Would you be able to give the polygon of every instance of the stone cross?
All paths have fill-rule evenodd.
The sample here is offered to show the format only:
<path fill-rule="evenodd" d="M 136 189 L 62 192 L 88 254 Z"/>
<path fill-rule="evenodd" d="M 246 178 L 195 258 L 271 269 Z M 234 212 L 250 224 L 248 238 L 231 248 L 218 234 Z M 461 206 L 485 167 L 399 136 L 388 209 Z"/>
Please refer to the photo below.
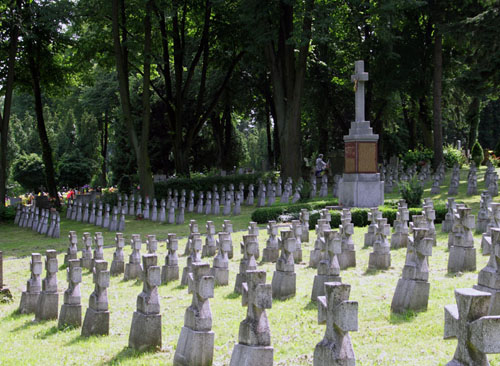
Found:
<path fill-rule="evenodd" d="M 391 229 L 389 224 L 387 224 L 387 218 L 379 218 L 376 225 L 377 227 L 375 238 L 373 245 L 373 252 L 369 256 L 369 262 L 368 269 L 387 269 L 390 267 L 391 261 L 390 245 L 387 239 Z"/>
<path fill-rule="evenodd" d="M 148 254 L 155 254 L 157 250 L 158 245 L 158 241 L 156 239 L 156 235 L 147 235 L 146 246 L 147 246 Z"/>
<path fill-rule="evenodd" d="M 356 266 L 356 258 L 355 245 L 352 236 L 354 233 L 354 225 L 351 221 L 351 214 L 350 209 L 343 209 L 341 213 L 341 225 L 339 226 L 339 230 L 342 242 L 341 248 L 341 252 L 338 256 L 338 258 L 340 269 L 344 269 Z"/>
<path fill-rule="evenodd" d="M 165 264 L 162 269 L 162 284 L 165 284 L 171 281 L 179 279 L 178 254 L 177 255 L 178 245 L 178 240 L 175 233 L 169 233 L 167 239 L 167 248 L 168 252 L 165 258 Z"/>
<path fill-rule="evenodd" d="M 309 242 L 309 211 L 306 209 L 301 209 L 300 215 L 299 217 L 302 227 L 302 233 L 301 242 Z"/>
<path fill-rule="evenodd" d="M 281 254 L 276 263 L 276 270 L 273 275 L 272 284 L 272 288 L 273 298 L 284 300 L 295 296 L 296 292 L 296 275 L 294 271 L 294 253 L 296 249 L 296 239 L 293 232 L 290 230 L 281 230 L 281 236 L 279 243 Z"/>
<path fill-rule="evenodd" d="M 184 267 L 181 282 L 182 286 L 188 285 L 189 277 L 188 275 L 192 272 L 192 264 L 195 263 L 201 262 L 202 239 L 199 232 L 194 232 L 189 240 L 189 250 L 186 265 L 186 267 Z"/>
<path fill-rule="evenodd" d="M 238 341 L 233 350 L 230 363 L 230 366 L 250 365 L 273 366 L 273 349 L 271 346 L 271 335 L 266 310 L 272 308 L 272 292 L 271 285 L 265 283 L 266 279 L 266 271 L 251 270 L 247 272 L 247 281 L 243 285 L 243 291 L 242 302 L 243 306 L 247 306 L 247 317 L 240 323 Z"/>
<path fill-rule="evenodd" d="M 122 233 L 116 233 L 115 238 L 115 246 L 116 248 L 113 254 L 113 259 L 111 265 L 110 271 L 111 275 L 116 275 L 124 273 L 125 264 L 124 261 L 124 254 L 123 250 L 125 243 Z"/>
<path fill-rule="evenodd" d="M 292 220 L 291 223 L 290 228 L 292 231 L 295 237 L 296 241 L 296 248 L 293 254 L 295 263 L 299 263 L 302 262 L 302 240 L 301 242 L 302 234 L 302 225 L 300 221 L 298 220 Z"/>
<path fill-rule="evenodd" d="M 455 289 L 456 305 L 445 305 L 444 339 L 453 338 L 457 338 L 458 342 L 453 358 L 447 365 L 485 366 L 489 364 L 486 354 L 496 353 L 500 353 L 500 344 L 498 340 L 500 337 L 500 316 L 488 316 L 488 311 L 491 299 L 491 294 L 473 289 L 467 288 Z"/>
<path fill-rule="evenodd" d="M 454 224 L 451 235 L 452 240 L 449 244 L 449 249 L 448 272 L 476 271 L 476 250 L 474 247 L 474 239 L 472 234 L 475 224 L 475 216 L 470 214 L 471 209 L 464 207 L 458 207 L 455 217 Z"/>
<path fill-rule="evenodd" d="M 243 257 L 240 262 L 239 271 L 236 278 L 234 292 L 237 293 L 242 293 L 243 289 L 243 284 L 247 279 L 247 271 L 253 270 L 257 269 L 256 255 L 258 251 L 258 240 L 256 235 L 252 235 L 243 235 L 243 240 L 240 244 L 241 250 Z"/>
<path fill-rule="evenodd" d="M 327 282 L 325 285 L 325 296 L 318 297 L 318 323 L 326 325 L 325 335 L 322 341 L 317 344 L 314 351 L 314 365 L 326 366 L 327 365 L 355 365 L 355 357 L 349 333 L 348 331 L 358 331 L 358 302 L 349 300 L 351 286 L 347 284 L 343 284 L 339 282 Z"/>
<path fill-rule="evenodd" d="M 266 229 L 269 236 L 266 242 L 266 246 L 263 250 L 263 254 L 262 261 L 265 262 L 274 262 L 278 259 L 279 251 L 277 234 L 278 236 L 278 228 L 276 222 L 272 220 L 268 222 Z"/>
<path fill-rule="evenodd" d="M 408 310 L 418 311 L 427 309 L 430 285 L 428 281 L 428 256 L 432 255 L 433 238 L 429 234 L 429 229 L 415 227 L 411 229 L 414 237 L 409 239 L 408 244 L 405 264 L 403 268 L 402 278 L 398 282 L 392 302 L 391 306 L 391 310 L 395 312 L 402 313 Z"/>
<path fill-rule="evenodd" d="M 129 337 L 129 347 L 141 351 L 152 347 L 156 347 L 160 348 L 162 343 L 161 328 L 161 319 L 159 298 L 158 291 L 158 287 L 161 283 L 161 271 L 159 266 L 157 266 L 157 254 L 145 254 L 142 258 L 144 272 L 142 277 L 143 281 L 143 289 L 137 298 L 137 310 L 134 312 Z"/>
<path fill-rule="evenodd" d="M 84 247 L 83 246 L 82 252 L 82 256 L 80 266 L 89 270 L 92 270 L 92 239 L 89 232 L 84 232 L 83 235 L 82 239 Z"/>
<path fill-rule="evenodd" d="M 341 238 L 338 232 L 329 229 L 324 231 L 324 238 L 321 242 L 321 258 L 318 264 L 318 271 L 314 278 L 311 300 L 316 301 L 319 296 L 323 296 L 325 293 L 325 289 L 324 284 L 327 282 L 341 282 L 340 272 L 340 268 L 337 256 L 341 253 Z"/>
<path fill-rule="evenodd" d="M 328 221 L 324 219 L 318 219 L 317 223 L 315 227 L 316 234 L 316 238 L 314 248 L 310 253 L 310 261 L 309 266 L 316 269 L 318 264 L 321 259 L 321 251 L 322 241 L 324 241 L 324 231 L 331 229 L 330 225 Z"/>
<path fill-rule="evenodd" d="M 491 253 L 492 240 L 492 236 L 491 229 L 500 227 L 500 203 L 490 203 L 489 212 L 489 222 L 487 226 L 486 231 L 482 236 L 481 246 L 483 255 L 487 255 Z"/>
<path fill-rule="evenodd" d="M 31 274 L 30 278 L 27 282 L 26 291 L 22 292 L 21 300 L 19 308 L 19 312 L 22 314 L 34 313 L 35 312 L 39 296 L 42 288 L 41 281 L 42 268 L 43 266 L 40 253 L 32 253 L 31 255 L 30 268 Z M 0 288 L 1 286 L 1 277 L 0 279 Z M 1 268 L 0 271 L 1 274 Z"/>
<path fill-rule="evenodd" d="M 216 232 L 215 225 L 213 221 L 207 221 L 206 226 L 206 234 L 205 243 L 202 250 L 202 257 L 211 257 L 215 255 L 216 249 L 216 242 L 215 237 L 214 237 Z"/>
<path fill-rule="evenodd" d="M 408 243 L 408 236 L 409 230 L 408 228 L 409 212 L 408 208 L 404 207 L 398 207 L 398 210 L 396 214 L 396 219 L 394 222 L 394 232 L 391 237 L 391 249 L 395 249 L 407 247 Z"/>
<path fill-rule="evenodd" d="M 107 262 L 103 260 L 96 260 L 93 272 L 93 276 L 94 290 L 90 296 L 89 301 L 89 306 L 86 312 L 81 335 L 85 337 L 93 335 L 109 335 L 109 316 L 107 290 L 110 283 L 110 273 L 107 269 Z"/>
<path fill-rule="evenodd" d="M 104 245 L 103 241 L 103 237 L 101 232 L 96 232 L 94 236 L 95 250 L 94 248 L 92 263 L 92 267 L 94 267 L 95 261 L 98 260 L 103 260 L 104 258 L 103 245 Z"/>
<path fill-rule="evenodd" d="M 377 220 L 382 217 L 382 213 L 377 209 L 379 208 L 372 208 L 368 213 L 368 220 L 370 223 L 367 233 L 365 233 L 364 240 L 364 245 L 365 247 L 372 246 L 375 240 L 375 238 L 377 230 Z"/>
<path fill-rule="evenodd" d="M 67 325 L 78 327 L 81 325 L 81 297 L 80 284 L 82 281 L 82 269 L 80 266 L 80 261 L 77 259 L 70 259 L 68 262 L 67 275 L 68 287 L 64 294 L 64 304 L 62 305 L 59 317 L 58 326 L 60 327 Z"/>
<path fill-rule="evenodd" d="M 212 364 L 214 344 L 214 333 L 212 330 L 212 315 L 209 302 L 209 299 L 214 297 L 214 277 L 210 275 L 210 266 L 206 263 L 193 263 L 193 272 L 189 274 L 189 283 L 188 292 L 193 294 L 191 305 L 186 310 L 184 320 L 174 357 L 174 365 L 194 365 L 207 366 Z"/>
<path fill-rule="evenodd" d="M 70 231 L 68 236 L 69 240 L 69 248 L 68 246 L 67 252 L 64 258 L 64 265 L 68 265 L 69 260 L 73 259 L 77 259 L 77 251 L 78 253 L 77 243 L 78 241 L 76 231 Z"/>
<path fill-rule="evenodd" d="M 365 121 L 365 82 L 369 80 L 368 73 L 364 71 L 364 60 L 355 61 L 355 74 L 351 76 L 351 81 L 353 81 L 355 86 L 355 122 L 361 122 Z"/>
<path fill-rule="evenodd" d="M 124 275 L 124 280 L 137 279 L 141 277 L 142 273 L 141 257 L 140 252 L 142 246 L 142 242 L 139 234 L 132 234 L 132 239 L 131 237 L 130 243 L 132 248 L 132 252 L 129 257 L 129 263 L 126 264 Z"/>
<path fill-rule="evenodd" d="M 42 291 L 39 297 L 35 314 L 35 321 L 54 319 L 57 319 L 58 315 L 58 302 L 59 294 L 58 296 L 57 275 L 58 269 L 57 252 L 54 250 L 47 250 L 45 264 L 46 276 L 42 281 Z"/>
<path fill-rule="evenodd" d="M 488 292 L 492 294 L 489 311 L 488 312 L 489 315 L 500 315 L 500 228 L 491 228 L 491 242 L 490 257 L 486 266 L 478 273 L 478 284 L 473 287 L 478 290 Z"/>

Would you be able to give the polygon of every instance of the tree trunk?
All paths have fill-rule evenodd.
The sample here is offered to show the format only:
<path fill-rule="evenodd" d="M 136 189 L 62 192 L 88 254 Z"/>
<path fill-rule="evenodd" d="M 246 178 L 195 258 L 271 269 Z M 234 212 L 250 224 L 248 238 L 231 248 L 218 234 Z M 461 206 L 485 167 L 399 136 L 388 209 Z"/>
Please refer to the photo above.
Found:
<path fill-rule="evenodd" d="M 423 139 L 423 146 L 432 150 L 433 146 L 433 139 L 431 127 L 432 124 L 430 120 L 428 108 L 427 100 L 426 96 L 422 96 L 418 99 L 419 105 L 419 121 L 422 135 Z"/>
<path fill-rule="evenodd" d="M 19 31 L 16 21 L 13 21 L 10 36 L 10 40 L 7 65 L 7 73 L 6 82 L 4 88 L 5 92 L 3 110 L 3 115 L 0 115 L 0 202 L 0 207 L 6 206 L 5 205 L 7 174 L 7 164 L 8 142 L 8 138 L 11 108 L 12 97 L 14 86 L 14 72 L 17 50 Z M 17 5 L 19 9 L 19 1 Z"/>
<path fill-rule="evenodd" d="M 55 178 L 55 172 L 53 162 L 52 151 L 49 140 L 47 135 L 43 113 L 42 97 L 41 93 L 39 68 L 37 63 L 38 57 L 38 52 L 36 52 L 36 45 L 33 45 L 31 40 L 28 46 L 28 55 L 29 67 L 32 80 L 32 87 L 35 100 L 35 109 L 37 121 L 37 125 L 42 151 L 42 156 L 44 163 L 47 188 L 50 197 L 54 199 L 56 207 L 60 207 L 60 203 Z"/>
<path fill-rule="evenodd" d="M 443 148 L 442 125 L 442 34 L 435 28 L 434 53 L 434 61 L 433 84 L 433 123 L 434 141 L 433 139 L 434 151 L 433 167 L 435 171 L 443 159 Z"/>
<path fill-rule="evenodd" d="M 478 130 L 480 119 L 480 100 L 476 95 L 472 100 L 468 110 L 466 118 L 470 125 L 469 135 L 467 145 L 470 152 L 474 144 L 477 139 L 478 135 Z"/>
<path fill-rule="evenodd" d="M 267 100 L 265 105 L 266 123 L 266 132 L 267 140 L 268 166 L 270 167 L 274 167 L 274 159 L 272 147 L 271 125 L 270 118 L 269 103 L 268 105 Z"/>
<path fill-rule="evenodd" d="M 101 154 L 102 158 L 101 175 L 101 186 L 105 187 L 107 184 L 107 150 L 108 138 L 109 112 L 107 109 L 105 112 L 103 124 L 101 134 Z"/>

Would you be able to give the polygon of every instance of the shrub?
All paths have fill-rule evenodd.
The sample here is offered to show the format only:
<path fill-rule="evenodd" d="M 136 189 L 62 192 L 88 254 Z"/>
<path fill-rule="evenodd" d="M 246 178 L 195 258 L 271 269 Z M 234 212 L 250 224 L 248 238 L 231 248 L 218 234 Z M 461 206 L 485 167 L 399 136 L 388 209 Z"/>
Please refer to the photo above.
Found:
<path fill-rule="evenodd" d="M 473 146 L 471 151 L 471 155 L 472 159 L 475 163 L 478 168 L 484 159 L 484 153 L 482 148 L 477 139 Z"/>
<path fill-rule="evenodd" d="M 333 206 L 338 204 L 337 200 L 332 201 L 315 201 L 306 203 L 302 203 L 290 205 L 280 205 L 276 206 L 259 208 L 254 211 L 251 216 L 252 221 L 262 224 L 266 223 L 271 220 L 278 220 L 279 216 L 286 214 L 294 214 L 299 213 L 302 209 L 306 209 L 310 211 L 320 209 L 326 206 Z"/>
<path fill-rule="evenodd" d="M 423 188 L 415 175 L 407 182 L 402 181 L 399 185 L 399 190 L 402 198 L 406 200 L 408 207 L 416 207 L 420 206 L 422 199 L 423 192 Z"/>
<path fill-rule="evenodd" d="M 58 179 L 60 185 L 68 187 L 78 187 L 89 183 L 95 170 L 95 162 L 92 160 L 79 155 L 78 153 L 73 152 L 71 153 L 66 153 L 62 155 L 57 165 L 59 174 Z"/>
<path fill-rule="evenodd" d="M 420 148 L 413 150 L 408 150 L 404 155 L 400 156 L 402 160 L 403 164 L 406 168 L 414 165 L 421 166 L 431 162 L 434 154 L 432 150 L 427 148 Z"/>
<path fill-rule="evenodd" d="M 456 164 L 461 168 L 464 163 L 466 162 L 466 158 L 464 154 L 459 150 L 455 148 L 451 145 L 446 145 L 443 151 L 443 157 L 446 167 L 451 168 Z"/>
<path fill-rule="evenodd" d="M 16 213 L 16 209 L 14 206 L 10 206 L 6 207 L 0 206 L 0 222 L 13 222 L 15 218 Z"/>

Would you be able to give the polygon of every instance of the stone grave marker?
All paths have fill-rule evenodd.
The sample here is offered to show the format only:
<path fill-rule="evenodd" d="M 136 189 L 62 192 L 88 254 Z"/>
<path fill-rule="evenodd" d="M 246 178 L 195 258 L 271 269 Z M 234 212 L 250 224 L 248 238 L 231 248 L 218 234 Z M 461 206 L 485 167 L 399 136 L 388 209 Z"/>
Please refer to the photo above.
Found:
<path fill-rule="evenodd" d="M 455 200 L 453 197 L 448 197 L 447 204 L 446 203 L 447 208 L 447 212 L 445 216 L 445 219 L 442 224 L 442 232 L 448 233 L 452 231 L 452 230 L 454 219 L 456 207 Z"/>
<path fill-rule="evenodd" d="M 301 242 L 308 243 L 309 241 L 309 211 L 306 209 L 301 209 L 299 219 L 301 223 L 302 227 L 302 231 Z"/>
<path fill-rule="evenodd" d="M 408 226 L 409 216 L 409 212 L 408 208 L 404 206 L 399 206 L 396 215 L 396 219 L 393 224 L 394 228 L 394 232 L 391 236 L 391 249 L 406 248 L 408 244 L 409 238 L 409 230 Z"/>
<path fill-rule="evenodd" d="M 271 335 L 266 310 L 272 308 L 272 289 L 270 284 L 266 284 L 266 271 L 249 270 L 246 275 L 246 281 L 242 287 L 243 292 L 242 301 L 243 306 L 247 306 L 247 316 L 240 324 L 239 330 L 238 343 L 234 346 L 230 362 L 230 366 L 273 366 L 273 348 L 271 345 Z"/>
<path fill-rule="evenodd" d="M 115 238 L 115 251 L 113 254 L 113 259 L 111 264 L 110 273 L 113 276 L 119 275 L 124 273 L 125 269 L 124 254 L 123 249 L 125 245 L 125 241 L 122 233 L 116 233 Z"/>
<path fill-rule="evenodd" d="M 302 234 L 302 226 L 299 220 L 292 220 L 291 223 L 290 228 L 296 240 L 296 247 L 294 253 L 293 251 L 294 260 L 297 264 L 302 262 L 302 244 L 301 240 Z"/>
<path fill-rule="evenodd" d="M 161 272 L 162 280 L 162 284 L 166 284 L 169 282 L 179 279 L 179 271 L 177 249 L 178 251 L 178 240 L 176 234 L 170 232 L 167 237 L 167 248 L 168 252 L 165 258 L 165 264 L 162 268 L 162 274 Z"/>
<path fill-rule="evenodd" d="M 486 231 L 482 236 L 481 245 L 483 255 L 489 255 L 491 252 L 492 239 L 491 230 L 494 228 L 500 228 L 500 203 L 495 203 L 491 202 L 489 209 L 489 222 L 487 226 Z"/>
<path fill-rule="evenodd" d="M 352 267 L 356 267 L 356 256 L 355 245 L 352 236 L 354 233 L 354 225 L 351 221 L 351 214 L 350 209 L 343 209 L 341 213 L 341 225 L 339 226 L 339 230 L 341 238 L 341 252 L 338 256 L 338 260 L 340 269 L 344 269 Z M 334 282 L 340 282 L 339 280 Z"/>
<path fill-rule="evenodd" d="M 278 258 L 279 254 L 278 239 L 277 237 L 278 233 L 278 228 L 275 220 L 269 221 L 266 229 L 269 236 L 266 242 L 266 246 L 263 250 L 262 262 L 275 262 Z"/>
<path fill-rule="evenodd" d="M 347 284 L 343 284 L 339 282 L 327 282 L 325 285 L 325 296 L 318 297 L 318 323 L 323 324 L 327 324 L 324 339 L 316 345 L 313 358 L 313 365 L 318 366 L 343 365 L 348 366 L 355 365 L 355 356 L 350 336 L 348 332 L 358 330 L 358 302 L 349 300 L 351 286 Z"/>
<path fill-rule="evenodd" d="M 281 231 L 281 237 L 279 242 L 281 255 L 276 262 L 276 271 L 274 271 L 272 281 L 272 296 L 274 299 L 285 300 L 295 296 L 296 292 L 296 277 L 294 265 L 294 253 L 296 249 L 296 238 L 294 234 L 291 230 L 285 230 Z"/>
<path fill-rule="evenodd" d="M 31 273 L 30 278 L 27 282 L 26 289 L 27 290 L 22 292 L 20 304 L 19 309 L 19 314 L 24 314 L 35 313 L 37 307 L 38 301 L 39 296 L 42 289 L 41 279 L 42 269 L 43 266 L 40 253 L 32 253 L 30 263 L 30 271 Z M 0 269 L 0 286 L 3 282 L 1 276 L 2 271 Z"/>
<path fill-rule="evenodd" d="M 104 260 L 104 256 L 103 247 L 104 246 L 102 233 L 100 232 L 95 232 L 94 239 L 95 248 L 93 252 L 92 264 L 92 268 L 94 267 L 96 259 L 97 260 Z"/>
<path fill-rule="evenodd" d="M 82 269 L 80 266 L 80 261 L 77 259 L 71 259 L 68 261 L 67 274 L 68 287 L 64 293 L 64 301 L 59 315 L 58 326 L 60 328 L 64 326 L 69 326 L 80 327 L 82 323 L 81 298 L 80 284 L 82 281 Z"/>
<path fill-rule="evenodd" d="M 486 354 L 495 353 L 500 353 L 500 344 L 498 340 L 500 337 L 500 316 L 488 316 L 488 312 L 491 296 L 491 294 L 473 289 L 467 288 L 455 289 L 456 305 L 445 305 L 444 339 L 457 338 L 457 346 L 452 360 L 447 365 L 485 366 L 489 364 Z"/>
<path fill-rule="evenodd" d="M 491 293 L 490 307 L 488 313 L 490 315 L 500 315 L 500 228 L 491 228 L 491 247 L 489 260 L 486 266 L 479 272 L 478 279 L 478 284 L 474 285 L 474 289 L 486 292 Z"/>
<path fill-rule="evenodd" d="M 455 218 L 455 221 L 452 233 L 452 241 L 449 248 L 448 273 L 454 272 L 475 271 L 476 269 L 476 250 L 474 247 L 474 239 L 472 233 L 475 224 L 474 220 L 474 216 L 470 214 L 471 208 L 460 207 L 456 209 L 458 212 Z"/>
<path fill-rule="evenodd" d="M 216 232 L 215 225 L 213 221 L 207 221 L 206 226 L 206 233 L 205 244 L 203 245 L 202 252 L 202 258 L 205 257 L 212 257 L 215 255 L 217 247 L 216 246 L 215 234 Z"/>
<path fill-rule="evenodd" d="M 156 239 L 156 235 L 147 235 L 146 244 L 148 254 L 156 254 L 156 253 L 158 246 L 158 242 Z"/>
<path fill-rule="evenodd" d="M 249 235 L 243 235 L 243 240 L 240 244 L 241 250 L 243 257 L 240 262 L 239 268 L 239 272 L 236 277 L 234 292 L 240 294 L 243 292 L 243 283 L 247 281 L 247 271 L 257 270 L 257 264 L 255 256 L 258 251 L 258 240 L 256 235 L 247 234 Z"/>
<path fill-rule="evenodd" d="M 35 314 L 35 321 L 52 320 L 58 318 L 58 309 L 59 297 L 57 283 L 57 273 L 58 269 L 57 252 L 50 249 L 46 251 L 45 269 L 46 271 L 46 276 L 42 281 L 42 290 L 39 296 Z"/>
<path fill-rule="evenodd" d="M 373 246 L 373 252 L 369 256 L 369 260 L 368 269 L 388 269 L 391 264 L 391 260 L 390 245 L 387 239 L 391 229 L 389 224 L 387 224 L 387 218 L 378 218 L 377 221 L 377 229 Z"/>
<path fill-rule="evenodd" d="M 132 252 L 129 257 L 129 262 L 125 265 L 124 279 L 125 281 L 135 279 L 140 279 L 142 275 L 143 268 L 142 268 L 140 251 L 142 246 L 142 242 L 139 234 L 133 234 L 130 243 L 132 248 Z"/>
<path fill-rule="evenodd" d="M 310 253 L 310 259 L 309 266 L 316 269 L 318 264 L 321 259 L 321 249 L 323 245 L 322 243 L 324 240 L 324 234 L 325 230 L 331 229 L 330 225 L 327 220 L 323 219 L 318 219 L 316 226 L 315 224 L 316 238 L 314 248 Z"/>
<path fill-rule="evenodd" d="M 181 286 L 185 286 L 188 285 L 189 278 L 189 274 L 192 273 L 192 264 L 201 262 L 202 239 L 199 232 L 194 232 L 191 239 L 189 239 L 189 253 L 187 258 L 186 267 L 184 267 L 181 280 Z"/>
<path fill-rule="evenodd" d="M 382 218 L 382 213 L 377 209 L 379 208 L 371 208 L 370 212 L 368 212 L 368 220 L 370 223 L 369 227 L 368 225 L 368 230 L 364 237 L 364 246 L 366 247 L 373 246 L 375 239 L 377 231 L 377 225 L 378 219 Z"/>
<path fill-rule="evenodd" d="M 481 194 L 479 212 L 478 210 L 478 215 L 476 229 L 476 233 L 484 233 L 487 229 L 489 222 L 489 206 L 492 201 L 492 197 L 487 191 L 483 191 Z"/>
<path fill-rule="evenodd" d="M 162 342 L 160 305 L 158 291 L 158 287 L 161 283 L 161 271 L 159 266 L 157 266 L 157 254 L 145 254 L 142 258 L 144 273 L 142 277 L 143 281 L 143 289 L 137 298 L 137 310 L 133 313 L 133 317 L 129 337 L 129 347 L 139 351 L 151 348 L 161 348 Z"/>
<path fill-rule="evenodd" d="M 197 224 L 196 220 L 190 220 L 189 226 L 190 232 L 186 245 L 184 253 L 183 256 L 189 255 L 190 251 L 191 242 L 195 234 L 199 234 L 198 224 Z M 186 284 L 187 286 L 187 281 Z"/>
<path fill-rule="evenodd" d="M 77 245 L 78 241 L 76 231 L 70 231 L 68 237 L 69 241 L 69 245 L 66 253 L 64 259 L 64 265 L 67 266 L 69 262 L 69 260 L 77 259 L 78 248 Z"/>
<path fill-rule="evenodd" d="M 220 232 L 216 241 L 216 245 L 218 250 L 216 257 L 214 259 L 213 266 L 211 270 L 211 273 L 215 280 L 215 285 L 220 286 L 225 286 L 229 284 L 229 267 L 228 252 L 232 246 L 232 242 L 231 237 L 229 233 Z"/>
<path fill-rule="evenodd" d="M 231 241 L 231 248 L 228 254 L 228 258 L 231 259 L 233 258 L 233 253 L 234 255 L 232 240 L 231 235 L 233 232 L 233 226 L 231 221 L 229 220 L 224 220 L 223 223 L 222 228 L 222 232 L 228 233 L 229 234 L 229 238 Z"/>
<path fill-rule="evenodd" d="M 406 259 L 403 269 L 402 277 L 398 281 L 391 305 L 391 311 L 398 313 L 402 313 L 408 310 L 418 311 L 427 310 L 429 295 L 430 284 L 428 280 L 429 275 L 428 256 L 432 255 L 433 238 L 429 234 L 429 229 L 414 227 L 412 230 L 413 236 L 408 243 Z"/>
<path fill-rule="evenodd" d="M 174 356 L 174 365 L 187 366 L 195 365 L 198 366 L 211 366 L 213 361 L 214 341 L 215 335 L 212 329 L 212 315 L 209 302 L 209 299 L 214 297 L 214 278 L 211 274 L 210 268 L 207 263 L 193 263 L 192 271 L 189 275 L 189 280 L 188 293 L 193 294 L 192 303 L 186 310 L 184 318 L 184 322 Z"/>
<path fill-rule="evenodd" d="M 109 315 L 107 291 L 110 283 L 110 273 L 107 269 L 107 262 L 103 260 L 96 260 L 93 272 L 93 276 L 94 290 L 89 298 L 89 306 L 86 311 L 81 334 L 84 337 L 88 337 L 94 335 L 109 335 Z"/>
<path fill-rule="evenodd" d="M 318 264 L 317 274 L 315 275 L 313 285 L 311 297 L 311 301 L 317 301 L 319 296 L 325 295 L 325 283 L 330 282 L 341 282 L 340 272 L 340 268 L 338 260 L 338 256 L 341 252 L 341 238 L 338 232 L 329 229 L 324 231 L 324 239 L 321 243 L 321 258 Z"/>
<path fill-rule="evenodd" d="M 85 268 L 89 270 L 92 270 L 92 239 L 89 232 L 85 232 L 83 233 L 82 242 L 83 240 L 82 256 L 80 260 L 80 267 Z"/>

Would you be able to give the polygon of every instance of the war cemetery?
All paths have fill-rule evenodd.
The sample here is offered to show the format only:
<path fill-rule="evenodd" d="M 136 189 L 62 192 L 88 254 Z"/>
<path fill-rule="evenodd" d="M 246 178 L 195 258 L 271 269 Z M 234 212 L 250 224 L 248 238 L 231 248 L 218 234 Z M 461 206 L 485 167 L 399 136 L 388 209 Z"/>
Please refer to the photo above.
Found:
<path fill-rule="evenodd" d="M 497 2 L 312 1 L 124 1 L 14 1 L 1 5 L 0 66 L 0 365 L 69 365 L 290 366 L 417 365 L 477 366 L 500 365 L 500 102 L 499 6 Z"/>

